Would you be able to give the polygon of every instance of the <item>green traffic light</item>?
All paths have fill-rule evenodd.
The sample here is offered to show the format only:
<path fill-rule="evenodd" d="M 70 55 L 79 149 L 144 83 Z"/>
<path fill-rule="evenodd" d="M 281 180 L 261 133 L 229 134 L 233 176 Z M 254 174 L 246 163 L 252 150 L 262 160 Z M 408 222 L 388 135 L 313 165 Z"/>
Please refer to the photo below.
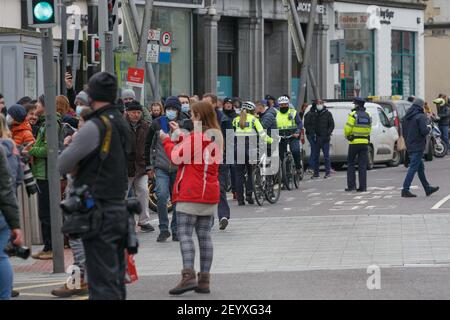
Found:
<path fill-rule="evenodd" d="M 41 22 L 46 22 L 52 19 L 54 15 L 54 10 L 52 6 L 49 2 L 43 1 L 37 4 L 34 8 L 33 12 L 35 19 Z"/>

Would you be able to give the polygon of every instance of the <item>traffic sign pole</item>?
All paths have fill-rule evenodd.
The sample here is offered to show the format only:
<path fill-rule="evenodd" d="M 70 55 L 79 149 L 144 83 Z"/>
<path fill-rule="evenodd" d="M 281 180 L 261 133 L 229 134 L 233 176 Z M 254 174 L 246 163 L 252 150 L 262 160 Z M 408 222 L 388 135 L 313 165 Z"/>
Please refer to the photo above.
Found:
<path fill-rule="evenodd" d="M 60 177 L 57 160 L 59 147 L 57 117 L 56 110 L 56 94 L 55 81 L 53 71 L 53 41 L 52 28 L 42 29 L 43 68 L 44 78 L 45 109 L 46 117 L 46 132 L 48 149 L 47 160 L 47 166 L 49 189 L 50 207 L 51 229 L 53 260 L 53 273 L 65 273 L 63 237 L 61 230 L 62 226 L 62 216 L 59 205 L 61 200 L 60 187 Z"/>

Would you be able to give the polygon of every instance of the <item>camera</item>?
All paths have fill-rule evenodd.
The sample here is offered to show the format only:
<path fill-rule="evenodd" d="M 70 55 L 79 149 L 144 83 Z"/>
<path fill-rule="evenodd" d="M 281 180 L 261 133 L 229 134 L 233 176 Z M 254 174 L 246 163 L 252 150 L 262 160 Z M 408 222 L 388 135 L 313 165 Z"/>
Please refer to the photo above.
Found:
<path fill-rule="evenodd" d="M 77 212 L 81 213 L 85 213 L 91 210 L 95 205 L 94 200 L 89 191 L 89 187 L 86 185 L 82 186 L 74 189 L 70 192 L 69 197 L 61 202 L 60 206 L 63 211 L 67 214 L 71 214 Z"/>
<path fill-rule="evenodd" d="M 129 213 L 128 225 L 127 246 L 127 250 L 130 255 L 133 255 L 138 253 L 139 244 L 136 233 L 135 226 L 134 214 L 139 214 L 142 212 L 142 208 L 137 198 L 130 198 L 126 200 L 126 206 Z"/>
<path fill-rule="evenodd" d="M 4 251 L 9 257 L 13 257 L 16 256 L 26 260 L 27 259 L 28 259 L 31 253 L 30 249 L 28 247 L 18 246 L 17 246 L 13 243 L 14 239 L 12 237 L 4 249 Z"/>
<path fill-rule="evenodd" d="M 38 188 L 36 181 L 32 173 L 31 169 L 28 164 L 29 163 L 24 163 L 24 182 L 26 189 L 27 193 L 29 196 L 34 194 L 38 192 L 39 191 Z"/>
<path fill-rule="evenodd" d="M 87 233 L 91 230 L 92 224 L 91 214 L 89 214 L 95 206 L 95 202 L 90 193 L 88 186 L 84 185 L 80 187 L 73 189 L 70 193 L 68 198 L 60 203 L 60 207 L 62 208 L 64 215 L 64 223 L 61 230 L 62 232 L 72 238 L 78 238 Z"/>

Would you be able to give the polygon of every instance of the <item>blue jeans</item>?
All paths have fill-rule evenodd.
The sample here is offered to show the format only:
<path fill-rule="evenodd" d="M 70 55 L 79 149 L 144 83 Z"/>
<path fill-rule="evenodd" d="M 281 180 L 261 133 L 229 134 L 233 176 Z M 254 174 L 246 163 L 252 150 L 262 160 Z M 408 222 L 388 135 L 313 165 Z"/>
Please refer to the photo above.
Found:
<path fill-rule="evenodd" d="M 7 244 L 10 238 L 11 234 L 9 226 L 8 226 L 4 217 L 0 211 L 0 300 L 10 300 L 13 283 L 13 270 L 7 255 L 3 250 Z"/>
<path fill-rule="evenodd" d="M 316 155 L 317 143 L 316 136 L 314 135 L 307 135 L 307 138 L 310 145 L 311 150 L 310 157 L 308 162 L 308 166 L 310 169 L 314 169 L 316 165 Z"/>
<path fill-rule="evenodd" d="M 157 204 L 159 223 L 159 227 L 160 231 L 169 231 L 169 222 L 167 206 L 168 201 L 172 194 L 173 187 L 176 179 L 176 172 L 169 174 L 167 171 L 156 168 L 156 183 L 155 190 L 157 198 Z M 176 234 L 177 230 L 176 213 L 176 209 L 174 204 L 173 209 L 173 215 L 171 225 L 172 234 Z"/>
<path fill-rule="evenodd" d="M 317 137 L 317 141 L 315 160 L 314 174 L 319 176 L 320 160 L 320 151 L 322 150 L 324 157 L 325 166 L 326 170 L 326 175 L 329 175 L 331 172 L 331 163 L 329 154 L 330 146 L 329 138 L 323 137 Z"/>
<path fill-rule="evenodd" d="M 420 180 L 425 190 L 425 191 L 429 191 L 430 185 L 427 180 L 425 174 L 425 169 L 424 164 L 422 159 L 423 157 L 423 152 L 413 152 L 409 154 L 410 162 L 408 171 L 403 186 L 403 191 L 409 191 L 415 175 L 417 171 Z"/>
<path fill-rule="evenodd" d="M 439 128 L 441 132 L 442 139 L 450 148 L 449 139 L 449 126 L 447 125 L 440 125 Z"/>

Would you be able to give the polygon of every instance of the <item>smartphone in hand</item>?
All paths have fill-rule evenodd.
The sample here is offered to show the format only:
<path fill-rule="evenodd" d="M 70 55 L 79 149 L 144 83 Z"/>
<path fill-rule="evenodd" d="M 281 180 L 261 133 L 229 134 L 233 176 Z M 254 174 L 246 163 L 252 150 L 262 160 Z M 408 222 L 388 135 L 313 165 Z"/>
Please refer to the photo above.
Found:
<path fill-rule="evenodd" d="M 161 131 L 162 129 L 164 133 L 168 134 L 170 131 L 169 129 L 168 120 L 166 116 L 161 116 L 159 119 L 160 127 L 161 125 Z"/>

